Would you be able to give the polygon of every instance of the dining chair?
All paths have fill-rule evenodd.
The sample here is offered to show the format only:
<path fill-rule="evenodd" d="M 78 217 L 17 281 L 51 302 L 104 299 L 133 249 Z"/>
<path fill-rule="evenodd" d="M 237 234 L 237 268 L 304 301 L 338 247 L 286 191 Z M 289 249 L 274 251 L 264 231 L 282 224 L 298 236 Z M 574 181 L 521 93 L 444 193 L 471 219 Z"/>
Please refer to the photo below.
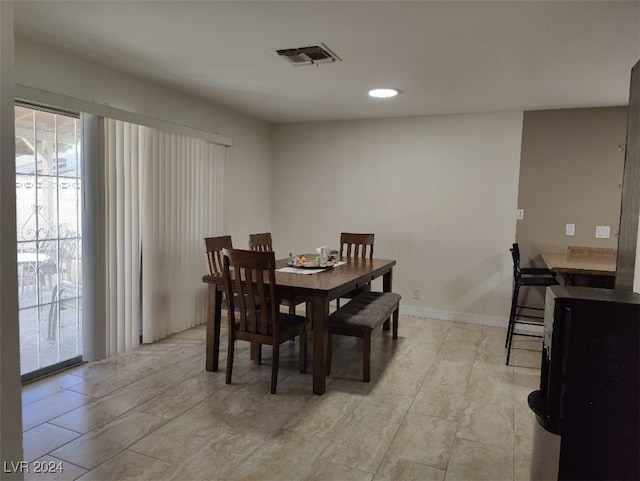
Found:
<path fill-rule="evenodd" d="M 275 256 L 273 252 L 262 252 L 223 248 L 223 257 L 225 289 L 227 298 L 231 304 L 228 317 L 229 327 L 226 384 L 231 384 L 236 340 L 244 340 L 256 345 L 268 344 L 272 346 L 272 360 L 271 393 L 276 393 L 280 348 L 280 344 L 299 336 L 299 368 L 301 373 L 306 373 L 307 330 L 309 321 L 306 317 L 279 312 L 278 302 L 269 302 L 270 299 L 279 299 L 275 277 Z"/>
<path fill-rule="evenodd" d="M 528 267 L 524 268 L 520 267 L 520 253 L 518 243 L 513 243 L 510 251 L 512 256 L 513 266 L 513 291 L 505 345 L 507 352 L 506 365 L 509 365 L 512 343 L 514 335 L 527 337 L 542 338 L 542 334 L 532 330 L 523 332 L 515 332 L 516 325 L 521 325 L 542 327 L 544 318 L 539 311 L 544 311 L 544 308 L 520 303 L 519 297 L 522 287 L 541 287 L 545 288 L 549 286 L 558 284 L 555 273 L 547 268 Z"/>
<path fill-rule="evenodd" d="M 58 318 L 63 310 L 78 309 L 77 300 L 82 297 L 82 261 L 81 257 L 76 255 L 77 243 L 74 239 L 60 239 L 57 254 L 57 264 L 52 260 L 54 256 L 50 255 L 46 264 L 46 272 L 43 268 L 42 271 L 47 273 L 50 277 L 49 281 L 51 286 L 51 302 L 49 306 L 47 339 L 51 340 L 55 340 L 57 335 L 59 320 Z"/>
<path fill-rule="evenodd" d="M 223 272 L 222 248 L 232 248 L 232 238 L 229 234 L 225 236 L 211 237 L 207 237 L 204 239 L 208 270 L 210 275 L 218 276 L 222 276 Z"/>
<path fill-rule="evenodd" d="M 373 259 L 375 234 L 359 233 L 354 233 L 342 232 L 340 236 L 340 258 Z M 343 298 L 347 298 L 351 299 L 363 293 L 371 290 L 371 285 L 369 283 L 339 297 Z M 340 308 L 340 298 L 336 298 L 336 307 Z"/>
<path fill-rule="evenodd" d="M 272 236 L 270 232 L 265 233 L 249 234 L 249 246 L 250 250 L 260 252 L 273 252 L 273 245 Z M 281 304 L 289 307 L 289 314 L 295 314 L 296 304 L 293 299 L 281 299 Z"/>
<path fill-rule="evenodd" d="M 31 262 L 27 261 L 23 261 L 18 263 L 18 285 L 20 289 L 20 295 L 24 294 L 27 287 L 36 285 L 36 276 L 37 269 L 35 264 Z"/>
<path fill-rule="evenodd" d="M 273 252 L 273 245 L 271 233 L 260 233 L 256 234 L 249 234 L 249 247 L 251 251 L 269 252 Z"/>
<path fill-rule="evenodd" d="M 374 244 L 374 234 L 350 233 L 343 232 L 340 236 L 340 257 L 352 258 L 371 259 L 373 258 Z"/>
<path fill-rule="evenodd" d="M 204 238 L 205 244 L 205 249 L 207 260 L 207 265 L 210 276 L 222 277 L 224 268 L 223 263 L 223 257 L 222 252 L 223 248 L 233 248 L 232 238 L 229 234 L 224 236 L 208 237 Z M 229 304 L 225 298 L 223 301 L 223 307 L 229 308 Z"/>
<path fill-rule="evenodd" d="M 60 243 L 54 240 L 48 239 L 47 236 L 59 234 L 46 231 L 42 236 L 46 238 L 37 242 L 37 247 L 31 251 L 19 253 L 23 255 L 18 255 L 19 273 L 19 281 L 20 293 L 24 294 L 26 285 L 36 287 L 36 278 L 38 281 L 38 289 L 42 290 L 46 289 L 49 290 L 53 289 L 56 280 L 55 277 L 58 272 L 58 253 L 62 259 L 65 255 L 65 247 L 69 243 L 63 239 L 60 239 Z M 29 255 L 31 258 L 24 258 Z"/>

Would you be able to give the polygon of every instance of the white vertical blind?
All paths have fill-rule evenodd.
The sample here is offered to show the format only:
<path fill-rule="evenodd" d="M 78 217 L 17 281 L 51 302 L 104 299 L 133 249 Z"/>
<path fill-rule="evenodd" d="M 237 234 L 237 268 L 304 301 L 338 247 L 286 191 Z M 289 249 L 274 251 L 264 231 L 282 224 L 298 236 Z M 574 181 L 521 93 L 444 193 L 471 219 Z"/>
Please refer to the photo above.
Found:
<path fill-rule="evenodd" d="M 169 133 L 108 118 L 105 122 L 107 189 L 106 197 L 108 290 L 107 295 L 108 355 L 126 351 L 138 345 L 141 325 L 143 342 L 148 343 L 206 322 L 206 289 L 201 280 L 204 270 L 203 237 L 222 233 L 223 205 L 223 182 L 226 147 L 193 137 Z"/>
<path fill-rule="evenodd" d="M 106 295 L 107 343 L 106 351 L 108 356 L 127 351 L 139 345 L 140 317 L 140 292 L 139 288 L 140 258 L 140 188 L 138 184 L 141 152 L 139 138 L 140 128 L 135 125 L 109 119 L 105 119 L 105 168 L 106 256 L 107 291 Z"/>

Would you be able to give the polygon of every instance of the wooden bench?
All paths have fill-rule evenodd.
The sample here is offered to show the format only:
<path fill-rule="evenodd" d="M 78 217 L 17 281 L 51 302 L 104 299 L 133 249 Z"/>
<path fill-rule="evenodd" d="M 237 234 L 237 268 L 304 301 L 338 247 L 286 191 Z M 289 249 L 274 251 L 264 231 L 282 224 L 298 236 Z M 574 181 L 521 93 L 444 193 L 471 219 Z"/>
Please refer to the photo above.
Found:
<path fill-rule="evenodd" d="M 335 334 L 363 338 L 363 382 L 370 382 L 370 376 L 371 333 L 376 328 L 387 321 L 393 316 L 392 337 L 397 340 L 400 294 L 388 292 L 373 292 L 369 291 L 359 295 L 330 315 L 328 319 L 328 327 L 329 339 L 327 351 L 327 374 L 330 374 L 332 354 L 332 335 Z"/>

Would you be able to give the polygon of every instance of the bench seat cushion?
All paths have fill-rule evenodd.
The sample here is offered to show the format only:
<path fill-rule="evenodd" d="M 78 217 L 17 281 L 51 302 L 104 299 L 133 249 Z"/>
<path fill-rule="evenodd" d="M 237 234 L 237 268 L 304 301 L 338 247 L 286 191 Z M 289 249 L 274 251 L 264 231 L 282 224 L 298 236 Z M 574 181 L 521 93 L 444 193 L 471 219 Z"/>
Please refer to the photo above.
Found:
<path fill-rule="evenodd" d="M 396 310 L 401 299 L 400 295 L 396 293 L 386 292 L 364 292 L 351 300 L 335 312 L 329 316 L 329 324 L 336 326 L 354 327 L 372 330 L 387 319 Z"/>

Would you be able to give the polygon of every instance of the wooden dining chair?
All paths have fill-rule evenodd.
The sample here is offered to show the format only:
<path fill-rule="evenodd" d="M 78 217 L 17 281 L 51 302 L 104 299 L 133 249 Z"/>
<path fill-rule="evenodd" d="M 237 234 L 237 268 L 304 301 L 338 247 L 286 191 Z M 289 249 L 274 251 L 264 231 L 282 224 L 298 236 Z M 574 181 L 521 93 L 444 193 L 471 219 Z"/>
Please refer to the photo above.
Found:
<path fill-rule="evenodd" d="M 375 234 L 348 233 L 343 232 L 340 237 L 340 255 L 342 259 L 344 257 L 349 258 L 373 259 L 374 243 Z"/>
<path fill-rule="evenodd" d="M 219 277 L 223 277 L 223 261 L 222 252 L 223 248 L 232 248 L 233 246 L 231 236 L 227 235 L 228 236 L 208 237 L 205 238 L 205 250 L 209 275 Z M 223 307 L 229 309 L 229 304 L 225 298 L 222 302 Z"/>
<path fill-rule="evenodd" d="M 340 236 L 340 259 L 348 258 L 373 259 L 374 243 L 375 235 L 364 233 L 352 233 L 342 232 Z M 346 294 L 341 295 L 342 298 L 354 298 L 360 294 L 371 290 L 371 285 L 369 283 L 364 286 L 358 288 Z M 340 298 L 336 298 L 336 305 L 338 309 L 340 306 Z"/>
<path fill-rule="evenodd" d="M 218 276 L 222 276 L 223 272 L 222 248 L 232 248 L 232 237 L 228 235 L 227 236 L 209 237 L 205 238 L 205 249 L 206 253 L 208 270 L 210 275 Z"/>
<path fill-rule="evenodd" d="M 265 233 L 249 234 L 249 246 L 250 250 L 260 252 L 273 252 L 273 244 L 272 237 L 271 233 Z M 289 314 L 295 314 L 296 304 L 293 299 L 281 299 L 281 304 L 289 307 Z"/>
<path fill-rule="evenodd" d="M 299 336 L 299 368 L 301 373 L 306 373 L 307 330 L 309 321 L 306 317 L 279 312 L 278 302 L 269 302 L 270 299 L 279 299 L 275 277 L 275 256 L 273 252 L 261 252 L 224 248 L 223 255 L 225 289 L 227 298 L 231 304 L 228 317 L 229 327 L 226 384 L 231 383 L 236 340 L 244 340 L 256 345 L 268 344 L 272 346 L 272 360 L 271 393 L 276 393 L 280 348 L 280 344 Z M 268 306 L 260 309 L 259 306 Z"/>
<path fill-rule="evenodd" d="M 260 233 L 256 234 L 249 234 L 249 246 L 250 250 L 254 251 L 267 252 L 273 252 L 273 245 L 271 233 Z"/>

